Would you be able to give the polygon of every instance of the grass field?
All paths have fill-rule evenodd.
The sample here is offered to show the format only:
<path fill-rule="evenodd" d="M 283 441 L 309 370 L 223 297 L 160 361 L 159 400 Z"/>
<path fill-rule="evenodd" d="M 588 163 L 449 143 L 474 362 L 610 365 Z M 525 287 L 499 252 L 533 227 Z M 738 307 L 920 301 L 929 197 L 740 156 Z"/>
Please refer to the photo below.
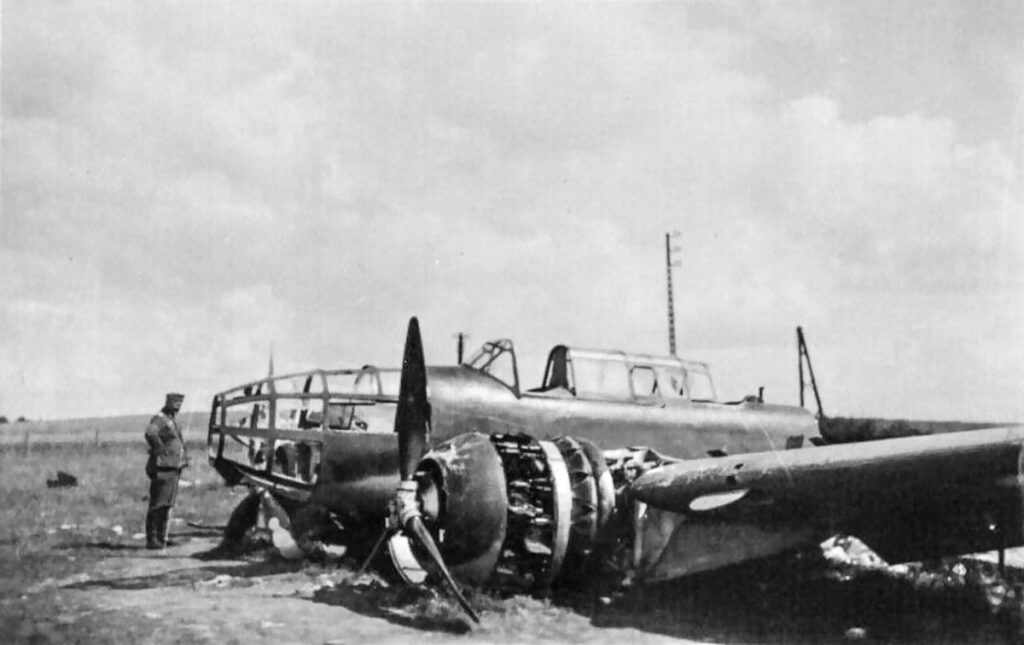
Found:
<path fill-rule="evenodd" d="M 0 435 L 8 439 L 14 427 L 22 433 L 18 440 L 0 442 L 0 643 L 153 642 L 159 627 L 157 622 L 134 618 L 127 620 L 115 613 L 99 617 L 92 606 L 58 589 L 61 584 L 95 575 L 97 566 L 113 557 L 141 553 L 148 496 L 148 479 L 143 471 L 148 451 L 142 435 L 148 417 L 120 417 L 111 419 L 40 424 L 24 423 L 3 427 Z M 205 459 L 205 431 L 193 432 L 189 447 L 193 465 L 185 471 L 176 514 L 178 518 L 222 525 L 244 491 L 227 489 Z M 49 488 L 46 480 L 54 478 L 59 470 L 77 476 L 77 487 Z M 171 532 L 186 533 L 191 529 L 183 522 L 175 522 Z M 23 432 L 32 432 L 31 442 L 25 445 Z"/>
<path fill-rule="evenodd" d="M 677 638 L 703 642 L 805 643 L 846 642 L 849 628 L 865 628 L 870 640 L 899 643 L 1017 643 L 1020 623 L 1017 612 L 989 610 L 979 587 L 958 577 L 950 584 L 950 566 L 901 579 L 876 575 L 853 583 L 802 575 L 789 568 L 727 570 L 640 590 L 592 615 L 591 597 L 578 593 L 547 600 L 519 597 L 501 599 L 472 593 L 474 604 L 486 614 L 485 625 L 469 633 L 449 632 L 449 623 L 464 623 L 450 602 L 435 604 L 395 587 L 368 591 L 347 583 L 356 564 L 345 562 L 324 566 L 270 561 L 206 567 L 186 553 L 171 559 L 149 559 L 141 548 L 148 484 L 144 471 L 147 450 L 141 433 L 149 416 L 66 422 L 28 428 L 39 440 L 0 442 L 0 642 L 62 643 L 205 642 L 280 642 L 267 625 L 298 625 L 315 635 L 294 642 L 325 642 L 319 635 L 361 626 L 372 639 L 419 638 L 425 643 L 464 639 L 468 642 L 606 642 L 611 639 L 658 643 Z M 205 459 L 205 414 L 193 419 L 190 446 L 193 466 L 185 472 L 175 517 L 207 525 L 223 525 L 246 491 L 226 488 Z M 201 637 L 183 630 L 180 614 L 160 614 L 161 602 L 168 597 L 187 611 L 187 619 L 210 633 Z M 76 487 L 50 489 L 46 484 L 61 470 L 79 478 Z M 336 582 L 301 596 L 300 591 L 325 576 Z M 217 612 L 220 597 L 236 599 L 229 613 Z M 177 522 L 171 533 L 198 535 L 185 522 Z M 196 542 L 215 544 L 216 533 L 207 531 Z M 214 587 L 229 572 L 233 587 Z M 1010 585 L 1024 586 L 1021 573 L 1013 574 Z"/>
<path fill-rule="evenodd" d="M 83 441 L 31 446 L 27 452 L 20 443 L 0 447 L 0 597 L 14 593 L 38 580 L 80 569 L 73 554 L 69 554 L 70 559 L 53 557 L 53 551 L 98 544 L 108 550 L 143 542 L 135 536 L 143 532 L 148 495 L 148 480 L 144 472 L 146 449 L 141 430 L 135 429 L 136 441 L 120 441 L 95 444 L 88 431 L 81 432 Z M 190 441 L 192 466 L 184 472 L 176 515 L 179 519 L 222 525 L 242 495 L 242 491 L 228 489 L 206 461 L 205 442 Z M 65 488 L 49 488 L 46 480 L 55 478 L 58 470 L 77 476 L 78 486 Z"/>

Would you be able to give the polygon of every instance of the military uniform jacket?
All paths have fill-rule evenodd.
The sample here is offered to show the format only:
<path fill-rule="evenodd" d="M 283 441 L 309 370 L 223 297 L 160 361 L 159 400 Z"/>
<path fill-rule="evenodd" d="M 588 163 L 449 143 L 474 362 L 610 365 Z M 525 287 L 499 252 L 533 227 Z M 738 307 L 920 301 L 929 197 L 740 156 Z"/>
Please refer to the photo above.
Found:
<path fill-rule="evenodd" d="M 172 418 L 160 413 L 152 418 L 145 432 L 145 437 L 149 447 L 149 460 L 147 466 L 147 470 L 151 468 L 162 469 L 182 469 L 188 464 L 188 458 L 184 440 L 177 422 Z"/>

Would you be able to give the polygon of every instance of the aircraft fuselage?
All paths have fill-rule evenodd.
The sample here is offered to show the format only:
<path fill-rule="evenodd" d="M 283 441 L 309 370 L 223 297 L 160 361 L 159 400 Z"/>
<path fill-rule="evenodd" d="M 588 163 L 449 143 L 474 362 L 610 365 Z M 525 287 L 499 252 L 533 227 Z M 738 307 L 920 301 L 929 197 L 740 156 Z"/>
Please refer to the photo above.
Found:
<path fill-rule="evenodd" d="M 672 457 L 685 459 L 799 448 L 818 435 L 816 418 L 802 408 L 768 404 L 751 399 L 736 403 L 704 402 L 654 397 L 631 401 L 612 401 L 531 393 L 518 394 L 503 383 L 479 371 L 463 367 L 428 367 L 428 396 L 431 408 L 431 446 L 465 433 L 478 432 L 486 435 L 525 433 L 541 439 L 569 436 L 590 440 L 600 448 L 644 447 Z M 345 432 L 324 433 L 320 476 L 310 500 L 354 521 L 382 519 L 399 474 L 395 435 L 388 433 Z"/>

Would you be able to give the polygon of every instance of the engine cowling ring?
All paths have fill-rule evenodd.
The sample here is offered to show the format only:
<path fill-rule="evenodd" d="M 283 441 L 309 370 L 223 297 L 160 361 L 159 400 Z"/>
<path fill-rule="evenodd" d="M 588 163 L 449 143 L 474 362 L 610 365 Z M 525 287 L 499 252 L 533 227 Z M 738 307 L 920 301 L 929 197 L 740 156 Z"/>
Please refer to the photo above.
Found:
<path fill-rule="evenodd" d="M 458 436 L 428 452 L 420 462 L 416 474 L 425 525 L 433 532 L 440 551 L 453 576 L 462 581 L 475 585 L 485 584 L 498 563 L 503 542 L 507 533 L 508 516 L 505 473 L 498 453 L 486 434 L 472 433 Z"/>

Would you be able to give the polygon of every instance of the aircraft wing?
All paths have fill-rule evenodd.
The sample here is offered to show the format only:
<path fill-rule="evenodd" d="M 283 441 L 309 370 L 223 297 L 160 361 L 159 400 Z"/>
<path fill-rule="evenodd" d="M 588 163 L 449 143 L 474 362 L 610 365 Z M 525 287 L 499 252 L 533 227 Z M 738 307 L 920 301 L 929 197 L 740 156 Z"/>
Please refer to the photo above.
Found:
<path fill-rule="evenodd" d="M 707 521 L 727 525 L 797 527 L 821 538 L 837 533 L 854 534 L 892 562 L 987 550 L 1024 543 L 1022 532 L 1022 449 L 1024 445 L 1024 425 L 972 431 L 680 461 L 652 470 L 635 480 L 631 489 L 637 499 L 659 509 L 685 515 L 693 522 Z"/>

